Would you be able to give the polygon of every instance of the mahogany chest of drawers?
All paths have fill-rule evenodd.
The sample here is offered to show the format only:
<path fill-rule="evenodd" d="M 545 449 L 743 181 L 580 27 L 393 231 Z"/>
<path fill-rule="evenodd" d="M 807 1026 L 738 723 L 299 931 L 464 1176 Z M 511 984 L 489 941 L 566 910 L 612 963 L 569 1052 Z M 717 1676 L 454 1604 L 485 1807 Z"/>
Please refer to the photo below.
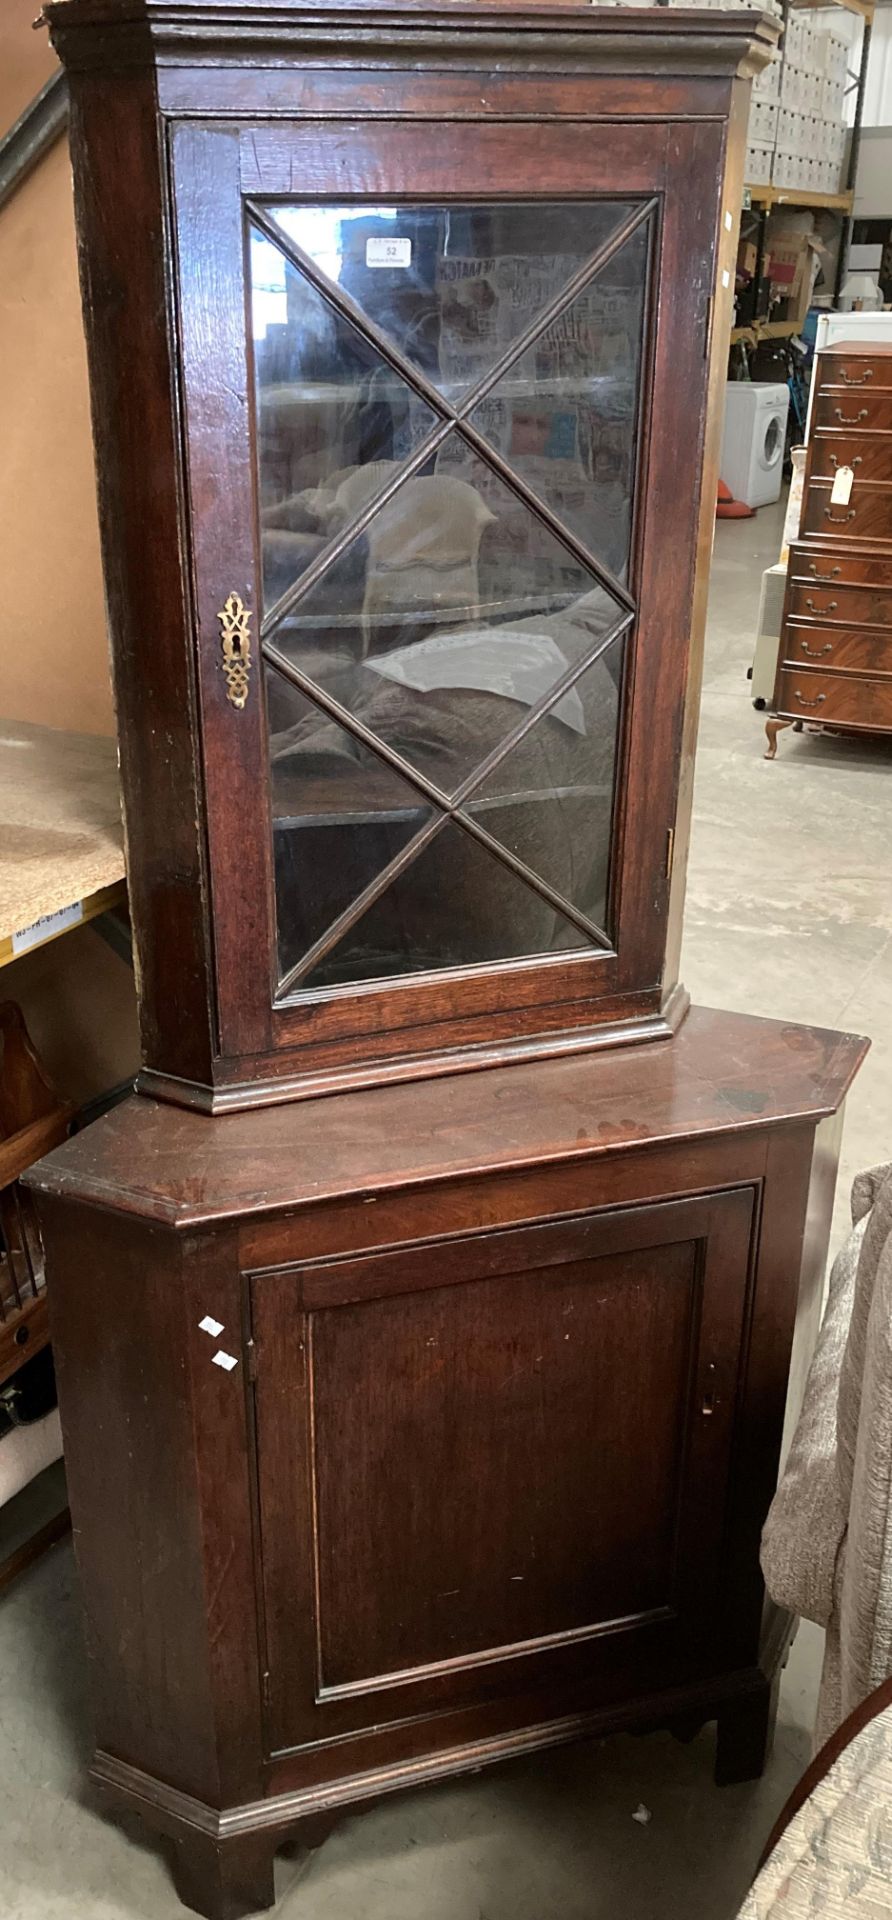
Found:
<path fill-rule="evenodd" d="M 879 734 L 892 733 L 892 346 L 839 343 L 819 354 L 799 537 L 791 549 L 772 717 L 768 721 L 769 757 L 774 758 L 778 729 L 792 723 Z M 845 467 L 854 474 L 848 498 L 832 498 L 835 480 Z"/>

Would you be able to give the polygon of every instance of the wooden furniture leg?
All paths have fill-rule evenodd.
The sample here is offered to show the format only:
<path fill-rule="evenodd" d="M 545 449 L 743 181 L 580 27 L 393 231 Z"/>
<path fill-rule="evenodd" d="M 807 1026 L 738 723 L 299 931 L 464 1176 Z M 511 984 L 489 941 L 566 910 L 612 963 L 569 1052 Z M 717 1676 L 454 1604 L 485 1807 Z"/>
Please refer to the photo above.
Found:
<path fill-rule="evenodd" d="M 178 1896 L 185 1906 L 211 1920 L 242 1920 L 246 1916 L 271 1908 L 275 1904 L 274 1861 L 277 1837 L 271 1833 L 239 1835 L 223 1839 L 195 1830 L 177 1837 L 174 1850 L 173 1871 Z"/>
<path fill-rule="evenodd" d="M 777 738 L 780 731 L 793 725 L 793 722 L 772 716 L 765 722 L 765 728 L 768 744 L 764 757 L 768 760 L 775 760 L 777 751 Z"/>
<path fill-rule="evenodd" d="M 778 1707 L 781 1673 L 780 1665 L 772 1681 L 766 1679 L 761 1687 L 726 1705 L 718 1715 L 715 1772 L 715 1783 L 721 1786 L 738 1784 L 759 1778 L 763 1772 L 773 1741 Z"/>

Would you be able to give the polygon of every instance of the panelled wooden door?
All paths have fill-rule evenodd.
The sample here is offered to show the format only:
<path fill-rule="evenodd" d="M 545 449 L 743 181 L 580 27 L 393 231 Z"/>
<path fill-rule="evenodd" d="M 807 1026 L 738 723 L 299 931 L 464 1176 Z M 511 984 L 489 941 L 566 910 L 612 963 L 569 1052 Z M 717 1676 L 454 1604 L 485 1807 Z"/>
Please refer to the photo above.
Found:
<path fill-rule="evenodd" d="M 692 588 L 715 219 L 695 181 L 721 175 L 722 129 L 711 125 L 368 124 L 177 125 L 172 136 L 183 394 L 221 1052 L 303 1051 L 385 1035 L 410 1050 L 413 1027 L 449 1045 L 449 1023 L 525 1008 L 547 1005 L 549 1027 L 660 985 Z"/>
<path fill-rule="evenodd" d="M 616 1668 L 617 1642 L 639 1663 L 658 1648 L 662 1673 L 709 1669 L 754 1220 L 754 1190 L 742 1188 L 697 1198 L 600 1213 L 257 1274 L 249 1287 L 256 1368 L 256 1447 L 270 1753 L 463 1706 L 479 1693 L 483 1667 L 493 1696 Z"/>

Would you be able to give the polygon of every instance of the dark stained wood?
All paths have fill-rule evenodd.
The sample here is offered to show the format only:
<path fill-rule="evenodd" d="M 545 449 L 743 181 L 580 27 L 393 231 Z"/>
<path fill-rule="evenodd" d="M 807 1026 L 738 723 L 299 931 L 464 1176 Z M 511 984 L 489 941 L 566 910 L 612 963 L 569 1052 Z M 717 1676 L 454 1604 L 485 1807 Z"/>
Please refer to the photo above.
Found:
<path fill-rule="evenodd" d="M 782 1669 L 778 1667 L 771 1679 L 765 1679 L 759 1689 L 722 1708 L 717 1721 L 716 1783 L 721 1786 L 734 1785 L 757 1779 L 761 1776 L 771 1749 L 777 1717 Z"/>
<path fill-rule="evenodd" d="M 503 1272 L 474 1279 L 473 1243 L 449 1246 L 442 1283 L 391 1293 L 313 1307 L 301 1293 L 299 1269 L 256 1278 L 253 1288 L 258 1381 L 258 1450 L 274 1748 L 419 1712 L 468 1702 L 487 1667 L 489 1688 L 510 1683 L 511 1661 L 522 1655 L 528 1676 L 591 1668 L 593 1640 L 602 1664 L 617 1637 L 643 1655 L 656 1627 L 666 1663 L 697 1647 L 713 1608 L 747 1273 L 753 1190 L 578 1220 L 559 1234 L 532 1227 L 508 1235 Z M 314 1608 L 306 1584 L 315 1554 L 318 1591 L 315 1700 L 307 1695 L 308 1654 L 300 1635 Z M 414 1254 L 416 1273 L 439 1271 L 442 1251 L 434 1243 Z M 309 1464 L 315 1546 L 300 1491 Z M 369 1256 L 377 1288 L 388 1288 L 382 1257 Z"/>
<path fill-rule="evenodd" d="M 858 1037 L 687 1007 L 678 960 L 725 345 L 751 73 L 764 63 L 775 30 L 749 15 L 564 7 L 249 4 L 249 0 L 68 0 L 47 12 L 72 84 L 74 148 L 144 1012 L 143 1090 L 30 1173 L 46 1238 L 76 1551 L 86 1601 L 98 1784 L 172 1840 L 180 1896 L 212 1920 L 230 1920 L 273 1901 L 273 1850 L 378 1797 L 591 1733 L 717 1719 L 719 1776 L 746 1778 L 762 1765 L 790 1619 L 765 1601 L 758 1541 L 814 1338 L 844 1096 L 866 1048 Z M 652 210 L 631 566 L 616 601 L 641 603 L 624 683 L 609 921 L 612 948 L 277 999 L 265 731 L 257 659 L 244 708 L 230 705 L 220 664 L 219 612 L 231 591 L 261 614 L 243 236 L 250 199 L 439 196 L 610 196 Z M 796 580 L 823 595 L 831 550 L 808 536 L 796 546 Z M 868 554 L 831 576 L 869 596 L 892 584 Z M 871 632 L 860 599 L 844 633 Z M 838 632 L 807 608 L 803 631 Z"/>
<path fill-rule="evenodd" d="M 127 842 L 128 879 L 144 1054 L 149 1059 L 161 1051 L 172 1070 L 194 1079 L 209 1074 L 214 1042 L 214 1018 L 207 971 L 206 887 L 191 660 L 192 616 L 182 514 L 182 479 L 172 357 L 173 316 L 168 301 L 167 213 L 162 196 L 164 161 L 152 74 L 128 69 L 110 78 L 98 69 L 71 79 L 69 135 L 75 176 L 78 243 L 91 386 L 104 572 L 110 627 Z"/>
<path fill-rule="evenodd" d="M 674 1042 L 209 1120 L 135 1098 L 34 1171 L 47 1242 L 76 1547 L 88 1607 L 99 1782 L 176 1840 L 180 1889 L 207 1914 L 238 1912 L 237 1900 L 268 1897 L 271 1848 L 311 1817 L 588 1732 L 719 1716 L 720 1773 L 737 1778 L 754 1771 L 768 1735 L 771 1687 L 791 1626 L 764 1601 L 757 1542 L 777 1472 L 792 1355 L 796 1401 L 813 1332 L 839 1137 L 835 1112 L 864 1049 L 854 1038 L 695 1009 Z"/>
<path fill-rule="evenodd" d="M 274 1865 L 274 1842 L 265 1833 L 222 1838 L 193 1831 L 176 1836 L 173 1864 L 174 1881 L 180 1900 L 189 1908 L 212 1916 L 212 1920 L 235 1920 L 272 1907 L 275 1902 Z"/>
<path fill-rule="evenodd" d="M 73 145 L 128 828 L 141 974 L 146 1091 L 213 1111 L 333 1088 L 556 1052 L 565 1034 L 578 1046 L 672 1033 L 685 1007 L 677 967 L 704 602 L 705 531 L 717 426 L 706 403 L 720 372 L 729 298 L 720 270 L 734 242 L 722 214 L 739 203 L 747 76 L 767 59 L 773 30 L 745 15 L 684 16 L 566 7 L 252 6 L 228 0 L 203 8 L 160 0 L 75 0 L 46 14 L 71 80 Z M 259 607 L 242 231 L 247 194 L 342 193 L 348 127 L 352 193 L 480 192 L 504 177 L 515 194 L 661 196 L 643 380 L 633 583 L 642 602 L 624 700 L 612 880 L 613 952 L 469 967 L 389 985 L 274 1000 L 274 932 L 265 731 L 256 650 Z M 219 662 L 219 609 L 234 590 L 254 612 L 255 668 L 245 709 L 230 707 Z"/>
<path fill-rule="evenodd" d="M 195 63 L 243 62 L 248 51 L 277 59 L 297 56 L 308 66 L 316 54 L 357 56 L 364 46 L 374 50 L 379 65 L 416 60 L 420 55 L 447 64 L 470 53 L 486 58 L 495 49 L 519 66 L 547 51 L 600 71 L 644 74 L 655 80 L 680 71 L 687 79 L 713 76 L 754 75 L 769 59 L 778 35 L 773 22 L 740 10 L 706 22 L 700 10 L 685 11 L 677 23 L 653 16 L 650 10 L 627 11 L 621 21 L 590 14 L 581 6 L 543 4 L 521 7 L 508 0 L 480 6 L 469 0 L 406 8 L 387 0 L 328 0 L 298 9 L 293 0 L 267 0 L 262 9 L 253 9 L 249 0 L 188 0 L 123 0 L 54 0 L 43 10 L 64 63 L 75 68 L 101 62 L 150 62 L 157 51 L 173 50 Z"/>
<path fill-rule="evenodd" d="M 671 1044 L 614 1050 L 592 1059 L 578 1057 L 393 1088 L 208 1120 L 138 1097 L 124 1103 L 31 1172 L 28 1183 L 38 1191 L 80 1194 L 98 1206 L 142 1213 L 186 1228 L 237 1212 L 243 1220 L 360 1191 L 516 1166 L 623 1153 L 675 1137 L 683 1114 L 685 1137 L 740 1132 L 795 1116 L 816 1121 L 839 1106 L 868 1045 L 855 1036 L 696 1008 Z"/>

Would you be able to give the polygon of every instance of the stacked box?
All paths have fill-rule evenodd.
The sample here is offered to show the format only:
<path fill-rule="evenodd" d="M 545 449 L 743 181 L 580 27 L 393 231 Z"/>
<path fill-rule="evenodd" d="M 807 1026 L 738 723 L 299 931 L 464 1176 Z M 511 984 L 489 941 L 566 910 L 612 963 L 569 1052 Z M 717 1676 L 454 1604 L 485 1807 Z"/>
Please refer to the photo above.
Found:
<path fill-rule="evenodd" d="M 752 141 L 748 140 L 746 162 L 746 180 L 750 186 L 766 186 L 771 183 L 774 152 L 774 143 Z"/>
<path fill-rule="evenodd" d="M 849 52 L 847 41 L 818 17 L 791 7 L 788 18 L 782 59 L 771 63 L 757 78 L 753 88 L 748 134 L 747 181 L 754 186 L 771 183 L 788 191 L 834 194 L 843 188 L 846 140 L 845 105 Z M 773 148 L 766 162 L 767 147 Z"/>

